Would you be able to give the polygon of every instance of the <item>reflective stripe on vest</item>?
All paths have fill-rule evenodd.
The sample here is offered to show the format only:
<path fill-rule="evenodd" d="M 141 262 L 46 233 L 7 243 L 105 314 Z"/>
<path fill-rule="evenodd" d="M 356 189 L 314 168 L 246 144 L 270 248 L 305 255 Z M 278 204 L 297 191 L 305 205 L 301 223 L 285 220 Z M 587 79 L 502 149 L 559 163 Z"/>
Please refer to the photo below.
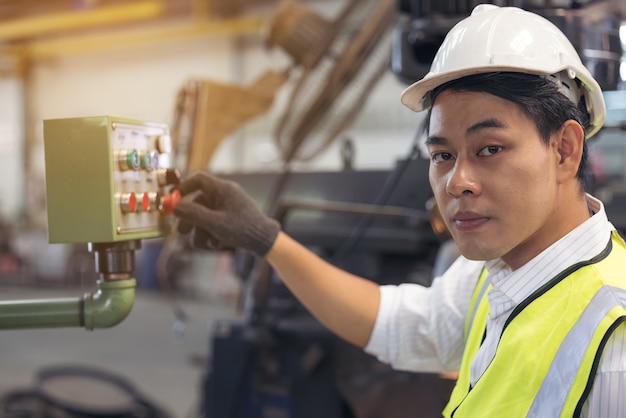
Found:
<path fill-rule="evenodd" d="M 626 270 L 623 265 L 626 258 L 626 244 L 615 232 L 605 251 L 594 259 L 573 266 L 554 278 L 515 308 L 504 327 L 494 358 L 474 387 L 470 388 L 470 372 L 471 364 L 480 347 L 485 330 L 489 307 L 485 290 L 489 282 L 482 274 L 473 295 L 466 324 L 470 328 L 457 384 L 443 414 L 447 417 L 523 417 L 530 416 L 543 417 L 574 416 L 579 413 L 590 390 L 604 345 L 616 326 L 626 319 Z"/>
<path fill-rule="evenodd" d="M 528 417 L 554 417 L 561 416 L 565 402 L 577 375 L 589 346 L 597 330 L 601 328 L 599 323 L 607 317 L 612 319 L 623 310 L 615 306 L 615 299 L 621 301 L 622 306 L 626 306 L 626 290 L 609 286 L 604 286 L 598 290 L 574 327 L 570 331 L 563 341 L 538 392 L 528 413 Z M 610 315 L 611 310 L 616 311 L 614 315 Z"/>
<path fill-rule="evenodd" d="M 472 327 L 473 323 L 476 318 L 476 314 L 482 301 L 484 300 L 483 298 L 488 290 L 491 289 L 491 284 L 489 280 L 487 280 L 488 274 L 487 270 L 483 268 L 478 282 L 475 287 L 474 294 L 473 294 L 469 310 L 468 309 L 469 314 L 467 317 L 464 329 L 464 340 L 468 341 L 467 340 L 470 331 Z"/>

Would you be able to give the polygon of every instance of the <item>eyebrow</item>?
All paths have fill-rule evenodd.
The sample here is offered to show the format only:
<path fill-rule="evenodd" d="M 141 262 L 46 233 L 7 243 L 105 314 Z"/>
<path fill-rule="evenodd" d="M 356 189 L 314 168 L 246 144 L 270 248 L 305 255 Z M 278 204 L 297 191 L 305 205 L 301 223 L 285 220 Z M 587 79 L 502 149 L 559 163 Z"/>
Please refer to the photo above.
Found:
<path fill-rule="evenodd" d="M 497 128 L 502 129 L 507 127 L 503 122 L 498 119 L 494 118 L 490 118 L 479 122 L 469 127 L 466 131 L 466 135 L 472 134 L 484 129 Z"/>
<path fill-rule="evenodd" d="M 503 129 L 508 126 L 498 119 L 494 118 L 489 118 L 476 123 L 466 129 L 466 135 L 474 134 L 482 130 L 487 129 L 494 128 Z M 425 143 L 427 145 L 444 145 L 448 142 L 446 138 L 438 136 L 427 136 Z"/>

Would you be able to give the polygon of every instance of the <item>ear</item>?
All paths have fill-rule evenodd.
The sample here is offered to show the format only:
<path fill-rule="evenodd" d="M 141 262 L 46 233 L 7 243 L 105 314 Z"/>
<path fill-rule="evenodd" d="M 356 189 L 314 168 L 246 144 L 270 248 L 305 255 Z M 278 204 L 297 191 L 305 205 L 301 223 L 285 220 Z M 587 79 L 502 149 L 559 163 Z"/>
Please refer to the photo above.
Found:
<path fill-rule="evenodd" d="M 558 168 L 559 173 L 557 178 L 561 182 L 565 182 L 566 180 L 575 179 L 581 160 L 585 138 L 585 134 L 583 129 L 580 124 L 573 120 L 569 120 L 564 123 L 562 127 L 556 134 L 557 148 L 560 158 Z"/>

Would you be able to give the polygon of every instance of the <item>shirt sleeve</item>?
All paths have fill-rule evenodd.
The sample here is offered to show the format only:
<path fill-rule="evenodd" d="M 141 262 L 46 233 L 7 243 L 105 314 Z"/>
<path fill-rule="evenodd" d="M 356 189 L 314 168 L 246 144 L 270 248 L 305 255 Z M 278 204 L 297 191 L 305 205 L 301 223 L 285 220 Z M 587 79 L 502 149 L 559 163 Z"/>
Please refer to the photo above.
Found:
<path fill-rule="evenodd" d="M 589 397 L 582 410 L 581 418 L 622 418 L 626 416 L 626 323 L 622 323 L 614 332 L 608 340 L 603 352 L 600 363 Z"/>
<path fill-rule="evenodd" d="M 472 261 L 460 256 L 443 275 L 434 279 L 430 287 L 409 283 L 393 286 L 380 286 L 381 302 L 376 322 L 365 351 L 397 369 L 419 372 L 442 372 L 457 371 L 460 366 L 464 346 L 463 329 L 473 290 L 484 265 L 482 261 Z"/>

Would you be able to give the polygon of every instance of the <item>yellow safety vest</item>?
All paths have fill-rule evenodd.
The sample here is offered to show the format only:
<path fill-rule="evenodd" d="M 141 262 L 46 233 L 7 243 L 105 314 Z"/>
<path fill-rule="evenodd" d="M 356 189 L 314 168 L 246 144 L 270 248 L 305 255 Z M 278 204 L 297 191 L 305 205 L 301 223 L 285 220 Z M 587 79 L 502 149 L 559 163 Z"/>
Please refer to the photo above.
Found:
<path fill-rule="evenodd" d="M 445 417 L 462 418 L 569 417 L 580 416 L 582 406 L 589 394 L 604 346 L 614 329 L 626 319 L 626 243 L 615 231 L 605 250 L 591 260 L 573 265 L 552 279 L 515 308 L 506 322 L 493 360 L 472 388 L 470 384 L 470 367 L 484 338 L 489 307 L 486 295 L 490 285 L 484 270 L 474 291 L 467 318 L 465 331 L 466 343 L 458 379 L 444 412 Z"/>

